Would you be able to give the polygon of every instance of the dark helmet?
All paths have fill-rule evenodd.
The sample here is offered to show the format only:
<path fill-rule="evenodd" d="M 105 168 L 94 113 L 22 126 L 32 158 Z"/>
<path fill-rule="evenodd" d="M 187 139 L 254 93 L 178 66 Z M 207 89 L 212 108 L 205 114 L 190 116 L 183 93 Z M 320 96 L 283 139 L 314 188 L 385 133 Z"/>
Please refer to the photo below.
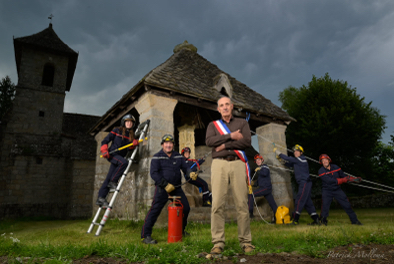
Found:
<path fill-rule="evenodd" d="M 121 126 L 124 127 L 125 127 L 125 122 L 127 121 L 131 121 L 133 122 L 133 126 L 131 127 L 134 127 L 136 122 L 135 118 L 130 114 L 126 114 L 128 115 L 123 116 L 121 120 Z"/>
<path fill-rule="evenodd" d="M 181 153 L 183 156 L 184 152 L 188 152 L 191 153 L 191 149 L 188 147 L 186 147 L 182 149 Z"/>
<path fill-rule="evenodd" d="M 255 163 L 257 159 L 261 159 L 263 163 L 264 161 L 264 159 L 260 154 L 256 154 L 254 157 L 254 159 Z"/>
<path fill-rule="evenodd" d="M 322 163 L 322 159 L 328 159 L 329 163 L 331 163 L 331 158 L 326 154 L 321 154 L 319 157 L 319 161 L 321 165 Z"/>
<path fill-rule="evenodd" d="M 161 144 L 163 144 L 165 142 L 170 142 L 175 143 L 174 140 L 173 136 L 170 134 L 165 134 L 162 138 Z"/>

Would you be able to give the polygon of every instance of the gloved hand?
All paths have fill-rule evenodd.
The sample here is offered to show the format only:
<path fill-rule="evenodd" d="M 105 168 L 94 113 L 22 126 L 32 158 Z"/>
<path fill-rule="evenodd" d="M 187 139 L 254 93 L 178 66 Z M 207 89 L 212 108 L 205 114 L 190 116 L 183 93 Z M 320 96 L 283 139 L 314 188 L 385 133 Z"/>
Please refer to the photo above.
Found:
<path fill-rule="evenodd" d="M 344 183 L 347 183 L 348 181 L 348 177 L 344 177 L 346 178 L 337 178 L 338 185 L 340 185 Z"/>
<path fill-rule="evenodd" d="M 198 176 L 198 172 L 191 172 L 190 171 L 189 176 L 194 182 L 196 180 Z"/>
<path fill-rule="evenodd" d="M 108 152 L 108 146 L 109 145 L 105 144 L 101 146 L 100 150 L 101 152 L 103 157 L 108 159 L 110 158 L 110 154 Z"/>
<path fill-rule="evenodd" d="M 248 185 L 249 194 L 253 194 L 252 186 L 250 185 Z"/>
<path fill-rule="evenodd" d="M 175 186 L 169 183 L 163 178 L 158 185 L 160 187 L 165 189 L 167 193 L 169 193 L 173 191 L 174 189 L 175 191 Z"/>
<path fill-rule="evenodd" d="M 128 148 L 131 150 L 135 148 L 135 147 L 139 145 L 139 141 L 136 139 L 134 139 L 132 143 L 134 144 Z"/>
<path fill-rule="evenodd" d="M 281 158 L 279 156 L 281 153 L 276 147 L 272 150 L 275 152 L 277 160 L 278 159 Z"/>
<path fill-rule="evenodd" d="M 258 166 L 255 170 L 255 172 L 257 172 L 262 168 L 259 167 Z"/>
<path fill-rule="evenodd" d="M 362 178 L 360 177 L 354 177 L 348 176 L 348 182 L 353 182 L 358 183 L 362 181 Z"/>
<path fill-rule="evenodd" d="M 169 183 L 168 183 L 165 188 L 166 192 L 169 193 L 175 190 L 175 186 Z"/>

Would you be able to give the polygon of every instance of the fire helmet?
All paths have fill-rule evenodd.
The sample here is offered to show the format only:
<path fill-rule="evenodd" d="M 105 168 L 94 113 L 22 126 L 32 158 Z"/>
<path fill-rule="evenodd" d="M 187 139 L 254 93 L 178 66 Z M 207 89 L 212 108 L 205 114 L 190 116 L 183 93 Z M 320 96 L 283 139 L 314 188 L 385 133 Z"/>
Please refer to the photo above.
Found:
<path fill-rule="evenodd" d="M 331 163 L 331 158 L 326 154 L 321 154 L 319 157 L 319 161 L 321 165 L 322 163 L 322 159 L 328 159 L 329 163 Z"/>
<path fill-rule="evenodd" d="M 174 139 L 172 135 L 170 134 L 165 134 L 162 138 L 161 144 L 163 144 L 165 142 L 170 142 L 174 143 Z"/>
<path fill-rule="evenodd" d="M 257 159 L 261 159 L 263 163 L 264 161 L 264 159 L 260 154 L 256 154 L 254 157 L 254 159 L 255 163 Z"/>
<path fill-rule="evenodd" d="M 295 150 L 302 152 L 303 154 L 304 150 L 303 147 L 297 144 L 292 148 L 294 152 L 295 151 L 297 151 Z"/>
<path fill-rule="evenodd" d="M 126 114 L 128 115 L 123 116 L 121 120 L 121 126 L 124 127 L 125 127 L 125 122 L 128 121 L 132 121 L 133 123 L 132 127 L 134 127 L 136 122 L 135 118 L 130 114 Z"/>
<path fill-rule="evenodd" d="M 184 152 L 188 152 L 191 153 L 191 149 L 188 147 L 186 147 L 182 149 L 181 152 L 182 156 L 184 153 Z"/>

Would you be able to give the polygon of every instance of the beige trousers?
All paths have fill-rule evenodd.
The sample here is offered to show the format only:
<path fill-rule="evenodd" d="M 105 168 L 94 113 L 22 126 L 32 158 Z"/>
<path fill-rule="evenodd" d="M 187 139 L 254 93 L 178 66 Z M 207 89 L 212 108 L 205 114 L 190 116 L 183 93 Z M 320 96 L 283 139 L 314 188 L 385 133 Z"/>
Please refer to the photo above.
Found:
<path fill-rule="evenodd" d="M 237 214 L 238 236 L 241 247 L 246 244 L 250 244 L 251 240 L 250 221 L 248 209 L 248 190 L 246 180 L 246 172 L 245 163 L 240 160 L 230 161 L 219 159 L 213 159 L 211 167 L 212 206 L 211 217 L 211 225 L 212 243 L 223 248 L 225 244 L 225 206 L 227 199 L 231 199 L 227 195 L 228 189 L 230 184 Z"/>

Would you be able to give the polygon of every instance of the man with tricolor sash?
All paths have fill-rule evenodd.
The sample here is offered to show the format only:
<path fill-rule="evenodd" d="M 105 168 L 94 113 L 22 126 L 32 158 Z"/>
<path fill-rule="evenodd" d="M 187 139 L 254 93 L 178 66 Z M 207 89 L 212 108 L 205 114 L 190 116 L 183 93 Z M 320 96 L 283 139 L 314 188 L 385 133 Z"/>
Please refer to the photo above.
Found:
<path fill-rule="evenodd" d="M 210 254 L 222 254 L 225 244 L 225 206 L 227 199 L 228 186 L 230 186 L 232 193 L 237 214 L 238 234 L 238 238 L 241 246 L 244 252 L 252 252 L 255 248 L 251 243 L 250 219 L 247 205 L 249 189 L 251 190 L 249 168 L 244 150 L 251 146 L 251 132 L 247 121 L 240 118 L 234 118 L 232 114 L 233 105 L 229 97 L 223 97 L 218 100 L 218 111 L 221 115 L 221 119 L 212 122 L 208 125 L 206 133 L 206 145 L 213 148 L 212 153 L 211 177 L 212 195 L 211 227 L 212 241 L 214 245 Z"/>

